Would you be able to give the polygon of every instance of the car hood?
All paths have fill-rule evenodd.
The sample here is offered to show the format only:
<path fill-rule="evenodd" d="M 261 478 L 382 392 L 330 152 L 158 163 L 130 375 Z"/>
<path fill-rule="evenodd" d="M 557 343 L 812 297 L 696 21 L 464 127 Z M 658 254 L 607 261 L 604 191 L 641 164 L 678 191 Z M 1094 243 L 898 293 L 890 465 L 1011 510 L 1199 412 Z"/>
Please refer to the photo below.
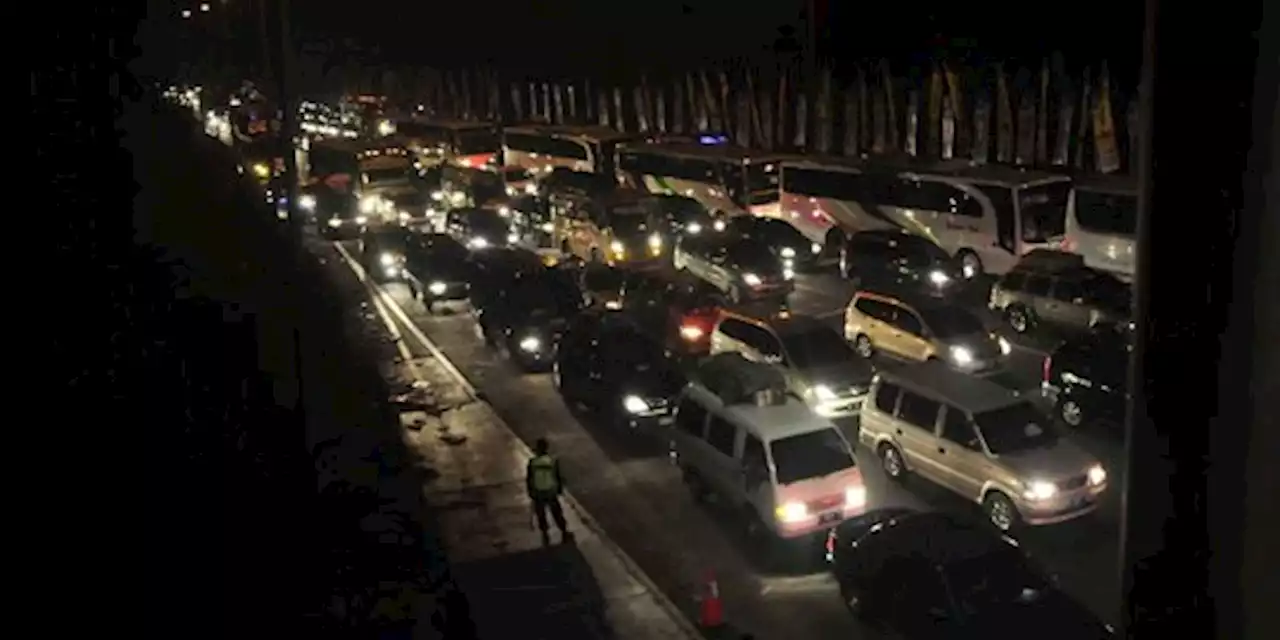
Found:
<path fill-rule="evenodd" d="M 677 373 L 664 365 L 649 365 L 648 369 L 622 372 L 626 377 L 624 387 L 630 393 L 649 399 L 670 399 L 681 391 L 685 382 Z"/>
<path fill-rule="evenodd" d="M 1059 438 L 1056 443 L 1051 446 L 1016 452 L 998 454 L 998 461 L 1022 478 L 1041 478 L 1051 481 L 1060 481 L 1086 473 L 1090 466 L 1097 463 L 1096 458 L 1079 446 L 1063 438 Z"/>
<path fill-rule="evenodd" d="M 850 360 L 852 361 L 802 369 L 810 384 L 821 384 L 829 387 L 838 394 L 851 387 L 856 387 L 855 396 L 865 392 L 869 385 L 874 372 L 870 364 L 860 360 Z"/>
<path fill-rule="evenodd" d="M 1051 590 L 1032 602 L 993 606 L 970 618 L 966 636 L 989 638 L 993 640 L 1019 640 L 1032 637 L 1044 640 L 1108 640 L 1116 637 L 1113 629 L 1101 621 L 1083 606 L 1066 596 Z"/>

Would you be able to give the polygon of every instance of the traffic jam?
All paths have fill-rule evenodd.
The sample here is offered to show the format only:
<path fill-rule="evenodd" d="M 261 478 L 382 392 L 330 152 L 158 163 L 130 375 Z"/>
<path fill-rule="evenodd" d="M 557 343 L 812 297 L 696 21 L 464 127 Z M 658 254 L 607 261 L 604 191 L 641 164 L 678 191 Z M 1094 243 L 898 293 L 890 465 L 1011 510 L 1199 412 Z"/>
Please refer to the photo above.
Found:
<path fill-rule="evenodd" d="M 317 116 L 300 146 L 300 209 L 323 239 L 338 244 L 487 395 L 524 439 L 548 434 L 561 450 L 578 477 L 583 502 L 659 585 L 677 592 L 692 563 L 718 564 L 725 595 L 757 629 L 811 629 L 813 637 L 841 635 L 849 624 L 867 625 L 906 637 L 1108 637 L 1115 593 L 1118 479 L 1130 344 L 1136 193 L 1132 185 L 992 165 L 781 155 L 736 147 L 725 135 L 626 135 L 605 127 L 441 121 L 354 102 L 328 111 L 360 133 L 354 138 Z"/>

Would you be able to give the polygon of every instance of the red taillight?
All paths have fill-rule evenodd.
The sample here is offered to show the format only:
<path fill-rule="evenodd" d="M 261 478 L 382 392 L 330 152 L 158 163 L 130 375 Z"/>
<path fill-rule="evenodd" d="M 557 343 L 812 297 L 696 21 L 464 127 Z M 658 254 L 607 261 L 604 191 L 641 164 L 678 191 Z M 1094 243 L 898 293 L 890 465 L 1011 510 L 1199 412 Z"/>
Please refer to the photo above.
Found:
<path fill-rule="evenodd" d="M 1069 236 L 1063 238 L 1060 244 L 1060 248 L 1062 251 L 1070 253 L 1075 251 L 1077 244 L 1075 239 Z"/>
<path fill-rule="evenodd" d="M 1052 356 L 1045 356 L 1043 363 L 1042 380 L 1046 383 L 1050 382 L 1051 378 L 1052 360 Z"/>

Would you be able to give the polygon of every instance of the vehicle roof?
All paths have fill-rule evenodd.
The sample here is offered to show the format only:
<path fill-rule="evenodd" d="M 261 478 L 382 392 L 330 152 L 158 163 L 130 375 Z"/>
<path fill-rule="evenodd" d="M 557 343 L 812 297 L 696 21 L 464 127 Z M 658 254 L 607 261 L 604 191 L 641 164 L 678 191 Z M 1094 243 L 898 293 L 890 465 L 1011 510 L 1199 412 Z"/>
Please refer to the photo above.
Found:
<path fill-rule="evenodd" d="M 803 333 L 816 329 L 830 329 L 830 326 L 815 317 L 787 312 L 781 312 L 763 317 L 756 317 L 733 311 L 723 311 L 720 321 L 730 318 L 749 323 L 768 327 L 781 337 Z"/>
<path fill-rule="evenodd" d="M 994 551 L 1006 550 L 1016 547 L 1016 543 L 983 527 L 961 521 L 953 516 L 939 512 L 917 512 L 897 515 L 872 527 L 862 540 L 878 539 L 893 547 L 910 549 L 910 556 L 935 564 L 944 564 L 985 557 Z"/>
<path fill-rule="evenodd" d="M 563 125 L 541 124 L 534 123 L 515 126 L 505 128 L 506 132 L 527 133 L 564 137 L 582 137 L 594 139 L 601 141 L 642 140 L 647 138 L 646 134 L 624 133 L 612 128 L 598 125 Z"/>
<path fill-rule="evenodd" d="M 803 401 L 789 395 L 782 404 L 761 407 L 753 404 L 736 404 L 725 407 L 724 413 L 735 423 L 766 443 L 784 438 L 823 430 L 836 428 L 832 422 L 815 414 Z M 691 388 L 703 398 L 719 403 L 719 399 L 711 391 L 695 381 L 690 383 Z"/>
<path fill-rule="evenodd" d="M 917 311 L 934 312 L 957 311 L 974 315 L 971 311 L 961 305 L 908 291 L 897 291 L 866 289 L 861 289 L 855 292 L 853 299 L 860 298 L 867 298 L 893 302 L 910 307 Z"/>
<path fill-rule="evenodd" d="M 442 119 L 427 117 L 417 114 L 396 118 L 396 122 L 408 122 L 453 130 L 480 129 L 497 127 L 496 123 L 492 122 L 464 120 L 458 119 Z"/>
<path fill-rule="evenodd" d="M 686 142 L 654 142 L 627 146 L 623 151 L 639 151 L 657 153 L 664 155 L 692 158 L 728 160 L 749 163 L 756 163 L 779 162 L 784 156 L 778 153 L 762 150 L 750 149 L 743 147 L 731 145 L 703 145 Z"/>
<path fill-rule="evenodd" d="M 1083 256 L 1078 254 L 1045 249 L 1035 249 L 1022 256 L 1009 272 L 1038 272 L 1085 276 L 1092 272 L 1085 263 Z"/>
<path fill-rule="evenodd" d="M 929 168 L 930 163 L 905 154 L 863 154 L 859 156 L 792 156 L 783 158 L 782 162 L 784 167 L 843 171 L 853 173 L 880 173 Z"/>
<path fill-rule="evenodd" d="M 880 379 L 909 389 L 920 394 L 973 413 L 978 413 L 1010 406 L 1026 400 L 1013 391 L 988 380 L 957 371 L 940 362 L 925 362 L 878 373 Z"/>
<path fill-rule="evenodd" d="M 619 187 L 608 192 L 597 199 L 602 204 L 607 206 L 627 204 L 635 202 L 656 199 L 653 193 L 640 189 L 625 187 Z"/>
<path fill-rule="evenodd" d="M 1074 178 L 1076 189 L 1094 192 L 1123 195 L 1131 195 L 1136 197 L 1138 189 L 1137 177 L 1124 175 L 1087 174 Z"/>
<path fill-rule="evenodd" d="M 940 162 L 931 166 L 912 170 L 908 172 L 924 176 L 939 176 L 956 178 L 975 185 L 1001 186 L 1014 188 L 1044 183 L 1061 182 L 1069 183 L 1072 179 L 1065 174 L 1003 165 L 981 164 L 963 160 L 953 160 Z"/>

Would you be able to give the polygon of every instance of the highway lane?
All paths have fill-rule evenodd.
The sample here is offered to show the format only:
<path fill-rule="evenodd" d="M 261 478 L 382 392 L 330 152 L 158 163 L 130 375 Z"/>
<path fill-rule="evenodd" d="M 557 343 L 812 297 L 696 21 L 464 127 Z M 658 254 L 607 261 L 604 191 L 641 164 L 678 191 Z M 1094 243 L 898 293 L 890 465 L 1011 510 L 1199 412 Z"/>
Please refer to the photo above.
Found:
<path fill-rule="evenodd" d="M 762 567 L 758 555 L 740 535 L 733 516 L 713 506 L 700 506 L 691 500 L 659 439 L 617 433 L 565 408 L 545 375 L 520 374 L 482 344 L 467 313 L 431 317 L 398 285 L 387 287 L 409 320 L 421 328 L 472 381 L 524 440 L 547 436 L 563 460 L 573 491 L 612 537 L 676 603 L 692 615 L 699 580 L 709 568 L 717 573 L 729 621 L 759 637 L 875 638 L 853 622 L 843 608 L 832 581 L 817 562 L 785 571 Z M 1023 543 L 1062 580 L 1067 589 L 1109 619 L 1118 599 L 1115 577 L 1117 502 L 1114 490 L 1108 494 L 1097 517 L 1023 535 Z M 901 487 L 886 480 L 870 452 L 859 450 L 872 506 L 904 506 L 977 514 L 976 508 L 936 489 L 912 481 Z M 792 304 L 797 312 L 833 315 L 848 299 L 833 276 L 804 275 Z M 1113 480 L 1120 477 L 1105 439 L 1082 433 L 1081 440 L 1111 464 Z M 1018 385 L 1034 386 L 1041 356 L 1028 350 Z M 842 424 L 852 435 L 855 423 Z"/>

